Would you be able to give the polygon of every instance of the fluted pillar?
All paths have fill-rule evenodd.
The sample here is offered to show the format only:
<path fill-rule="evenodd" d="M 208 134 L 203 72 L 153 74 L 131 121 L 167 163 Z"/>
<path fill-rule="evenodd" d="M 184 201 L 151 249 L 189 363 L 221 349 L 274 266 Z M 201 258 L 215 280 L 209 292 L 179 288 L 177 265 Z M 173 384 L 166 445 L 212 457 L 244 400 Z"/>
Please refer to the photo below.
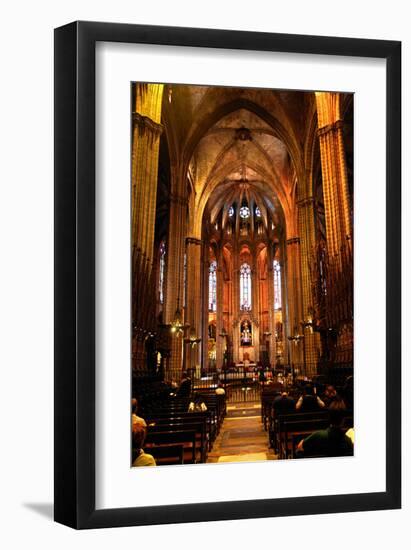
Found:
<path fill-rule="evenodd" d="M 177 194 L 171 194 L 170 201 L 170 217 L 168 241 L 168 259 L 166 285 L 166 295 L 165 322 L 171 325 L 175 316 L 177 308 L 183 313 L 184 273 L 185 234 L 186 228 L 185 219 L 186 221 L 187 199 Z M 173 334 L 171 341 L 172 342 L 170 359 L 168 364 L 171 372 L 166 372 L 166 379 L 173 377 L 177 382 L 181 377 L 183 358 L 183 342 L 186 334 Z"/>
<path fill-rule="evenodd" d="M 257 266 L 257 254 L 254 250 L 253 259 L 253 264 L 251 273 L 252 295 L 252 310 L 253 328 L 252 341 L 254 349 L 254 358 L 255 362 L 258 362 L 260 358 L 260 309 L 259 282 L 259 276 Z"/>
<path fill-rule="evenodd" d="M 187 279 L 187 287 L 186 302 L 187 322 L 190 326 L 190 332 L 194 334 L 197 338 L 202 338 L 201 331 L 201 315 L 202 311 L 201 296 L 201 240 L 194 237 L 186 237 Z M 187 350 L 190 356 L 195 363 L 189 367 L 195 367 L 201 363 L 201 358 L 200 354 L 201 348 L 197 343 L 192 350 Z"/>
<path fill-rule="evenodd" d="M 132 116 L 132 220 L 132 300 L 133 334 L 132 350 L 133 356 L 133 368 L 145 368 L 145 339 L 155 328 L 155 271 L 153 267 L 153 254 L 159 151 L 160 136 L 162 131 L 161 120 L 161 112 L 163 85 L 137 84 Z"/>
<path fill-rule="evenodd" d="M 216 325 L 216 363 L 218 368 L 221 368 L 223 363 L 223 356 L 225 343 L 224 339 L 221 335 L 223 327 L 223 286 L 224 282 L 223 279 L 222 258 L 222 254 L 221 249 L 219 255 L 217 259 L 217 275 L 216 273 L 217 281 L 217 298 Z"/>
<path fill-rule="evenodd" d="M 268 291 L 269 322 L 269 330 L 271 334 L 269 341 L 270 341 L 269 359 L 271 366 L 275 367 L 276 363 L 276 340 L 275 317 L 274 305 L 275 301 L 274 292 L 274 284 L 273 261 L 273 253 L 272 246 L 267 246 L 267 263 Z"/>
<path fill-rule="evenodd" d="M 287 277 L 287 262 L 282 259 L 280 261 L 282 307 L 281 311 L 282 333 L 282 342 L 283 364 L 290 364 L 291 359 L 289 350 L 290 350 L 289 342 L 287 337 L 290 335 L 288 331 L 288 319 L 289 315 L 288 300 Z M 281 258 L 283 258 L 286 253 L 284 251 L 285 247 L 285 243 L 283 243 L 282 246 Z M 278 344 L 276 340 L 276 353 L 277 355 Z"/>
<path fill-rule="evenodd" d="M 202 290 L 201 294 L 202 296 L 201 305 L 202 325 L 201 329 L 202 339 L 201 346 L 202 368 L 207 370 L 209 365 L 208 358 L 208 293 L 209 289 L 208 285 L 209 267 L 209 249 L 207 245 L 203 243 L 202 248 L 202 260 L 201 264 L 202 282 Z"/>
<path fill-rule="evenodd" d="M 303 312 L 301 320 L 302 324 L 300 328 L 305 338 L 305 350 L 307 375 L 312 376 L 317 373 L 317 367 L 319 358 L 320 346 L 320 337 L 318 333 L 314 333 L 312 326 L 307 326 L 307 324 L 313 321 L 312 315 L 313 309 L 313 293 L 312 276 L 310 266 L 312 255 L 315 250 L 315 231 L 314 208 L 314 201 L 312 197 L 308 197 L 298 201 L 298 218 L 300 237 L 301 277 L 302 303 Z"/>
<path fill-rule="evenodd" d="M 328 263 L 327 268 L 328 293 L 326 298 L 327 308 L 327 325 L 337 332 L 337 342 L 333 353 L 335 362 L 348 362 L 353 360 L 353 274 L 352 263 L 353 259 L 352 226 L 346 162 L 343 138 L 343 124 L 340 107 L 340 93 L 316 92 L 316 97 L 318 121 L 318 134 L 320 146 L 323 189 L 325 213 Z"/>
<path fill-rule="evenodd" d="M 239 278 L 240 274 L 239 269 L 239 251 L 237 246 L 235 246 L 233 252 L 232 290 L 233 312 L 233 350 L 233 359 L 234 363 L 238 363 L 240 359 L 239 355 L 240 339 L 239 317 L 240 311 L 240 301 Z"/>
<path fill-rule="evenodd" d="M 318 132 L 320 148 L 325 214 L 328 252 L 333 256 L 339 253 L 341 248 L 346 242 L 350 242 L 352 237 L 352 226 L 350 212 L 350 206 L 347 171 L 343 140 L 343 124 L 340 111 L 340 97 L 339 93 L 323 92 L 316 92 L 316 97 L 318 121 Z"/>
<path fill-rule="evenodd" d="M 293 337 L 301 333 L 302 306 L 301 287 L 301 272 L 300 249 L 300 237 L 293 237 L 286 240 L 287 250 L 287 261 L 286 265 L 288 313 L 287 320 L 287 331 L 288 335 Z M 302 367 L 303 363 L 303 347 L 301 341 L 297 344 L 293 341 L 289 347 L 290 353 L 290 359 L 293 364 Z"/>

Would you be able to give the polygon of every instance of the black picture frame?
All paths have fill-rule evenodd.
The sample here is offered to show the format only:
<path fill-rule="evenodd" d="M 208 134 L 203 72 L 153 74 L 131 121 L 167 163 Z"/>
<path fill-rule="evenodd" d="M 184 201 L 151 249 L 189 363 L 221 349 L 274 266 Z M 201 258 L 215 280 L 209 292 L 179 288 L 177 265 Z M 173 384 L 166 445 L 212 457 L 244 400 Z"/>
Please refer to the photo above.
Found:
<path fill-rule="evenodd" d="M 85 22 L 74 22 L 55 30 L 55 372 L 55 501 L 54 516 L 56 521 L 77 529 L 236 519 L 390 509 L 401 508 L 401 169 L 401 42 L 393 41 L 261 33 L 252 32 Z M 381 58 L 386 59 L 386 139 L 386 369 L 390 375 L 386 377 L 386 488 L 385 492 L 322 496 L 172 505 L 96 510 L 95 503 L 95 170 L 95 46 L 98 41 L 330 55 Z"/>

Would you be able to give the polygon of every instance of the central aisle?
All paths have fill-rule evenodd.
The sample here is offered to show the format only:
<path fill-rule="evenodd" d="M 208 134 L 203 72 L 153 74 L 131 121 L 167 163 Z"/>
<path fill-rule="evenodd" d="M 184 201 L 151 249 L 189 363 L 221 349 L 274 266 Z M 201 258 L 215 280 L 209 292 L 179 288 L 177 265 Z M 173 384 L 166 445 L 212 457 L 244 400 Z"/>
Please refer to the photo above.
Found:
<path fill-rule="evenodd" d="M 227 405 L 227 415 L 224 421 L 219 434 L 208 457 L 207 463 L 224 462 L 257 461 L 260 460 L 272 460 L 276 458 L 273 450 L 268 447 L 268 438 L 267 434 L 264 430 L 261 420 L 261 404 L 257 402 L 231 404 Z"/>

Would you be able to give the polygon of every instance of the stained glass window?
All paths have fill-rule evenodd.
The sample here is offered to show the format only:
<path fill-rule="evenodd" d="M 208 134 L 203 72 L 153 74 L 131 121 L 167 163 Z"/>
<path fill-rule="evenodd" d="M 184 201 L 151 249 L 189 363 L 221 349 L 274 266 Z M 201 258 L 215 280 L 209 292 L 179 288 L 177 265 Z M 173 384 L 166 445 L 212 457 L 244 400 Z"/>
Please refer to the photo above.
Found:
<path fill-rule="evenodd" d="M 261 217 L 261 212 L 258 206 L 255 209 L 255 213 L 256 217 Z"/>
<path fill-rule="evenodd" d="M 233 206 L 230 206 L 228 209 L 228 216 L 231 217 L 234 215 L 234 210 Z"/>
<path fill-rule="evenodd" d="M 248 218 L 250 215 L 250 211 L 248 207 L 246 206 L 242 206 L 240 209 L 239 214 L 240 212 L 240 217 L 244 219 Z"/>
<path fill-rule="evenodd" d="M 251 310 L 251 270 L 250 266 L 246 263 L 241 265 L 240 272 L 240 310 L 247 311 Z"/>
<path fill-rule="evenodd" d="M 217 262 L 212 260 L 209 267 L 209 311 L 216 312 L 216 280 Z"/>
<path fill-rule="evenodd" d="M 278 260 L 274 260 L 273 263 L 274 286 L 274 309 L 276 310 L 281 309 L 282 305 L 281 292 L 281 268 L 280 264 Z"/>
<path fill-rule="evenodd" d="M 160 245 L 159 254 L 159 295 L 160 303 L 163 304 L 164 302 L 164 284 L 165 266 L 165 262 L 166 248 L 165 243 L 163 240 Z"/>

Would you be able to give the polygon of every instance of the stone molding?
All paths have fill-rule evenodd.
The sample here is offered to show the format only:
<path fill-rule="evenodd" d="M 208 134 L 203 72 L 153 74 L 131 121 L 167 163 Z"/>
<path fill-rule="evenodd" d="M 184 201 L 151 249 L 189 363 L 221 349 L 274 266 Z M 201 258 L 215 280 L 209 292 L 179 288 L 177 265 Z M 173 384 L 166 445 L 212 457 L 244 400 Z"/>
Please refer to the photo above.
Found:
<path fill-rule="evenodd" d="M 291 238 L 286 240 L 286 244 L 289 245 L 296 244 L 300 244 L 300 237 L 293 237 Z"/>
<path fill-rule="evenodd" d="M 159 137 L 163 131 L 163 126 L 153 121 L 152 119 L 137 112 L 133 112 L 133 120 L 134 124 L 138 126 L 140 134 L 144 134 L 148 130 L 152 134 Z"/>
<path fill-rule="evenodd" d="M 321 136 L 327 134 L 327 133 L 336 131 L 341 128 L 343 128 L 344 124 L 342 120 L 339 120 L 335 122 L 327 125 L 318 129 L 318 135 Z"/>

